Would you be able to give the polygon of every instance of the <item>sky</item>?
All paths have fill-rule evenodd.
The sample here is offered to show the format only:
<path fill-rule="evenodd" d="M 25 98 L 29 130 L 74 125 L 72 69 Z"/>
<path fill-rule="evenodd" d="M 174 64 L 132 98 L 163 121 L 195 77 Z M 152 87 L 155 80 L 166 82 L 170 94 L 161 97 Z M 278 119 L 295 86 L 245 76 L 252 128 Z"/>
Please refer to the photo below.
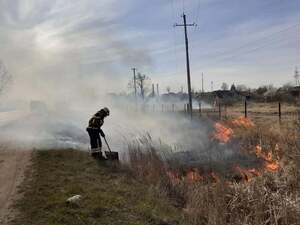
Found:
<path fill-rule="evenodd" d="M 196 90 L 201 89 L 201 74 L 204 73 L 204 89 L 210 90 L 212 81 L 215 89 L 221 88 L 222 82 L 246 85 L 253 88 L 258 86 L 271 84 L 279 86 L 293 81 L 295 66 L 300 66 L 299 56 L 300 44 L 299 40 L 300 30 L 300 1 L 279 0 L 168 0 L 47 0 L 0 0 L 0 60 L 5 64 L 7 69 L 14 77 L 15 95 L 37 96 L 42 93 L 46 96 L 64 96 L 67 102 L 76 90 L 79 94 L 93 96 L 97 92 L 117 92 L 128 91 L 128 82 L 132 77 L 132 67 L 151 78 L 151 82 L 160 84 L 161 92 L 165 92 L 168 85 L 175 92 L 186 88 L 186 76 L 184 34 L 182 27 L 174 27 L 174 23 L 182 23 L 182 13 L 186 13 L 189 24 L 195 22 L 197 26 L 188 28 L 192 87 Z"/>

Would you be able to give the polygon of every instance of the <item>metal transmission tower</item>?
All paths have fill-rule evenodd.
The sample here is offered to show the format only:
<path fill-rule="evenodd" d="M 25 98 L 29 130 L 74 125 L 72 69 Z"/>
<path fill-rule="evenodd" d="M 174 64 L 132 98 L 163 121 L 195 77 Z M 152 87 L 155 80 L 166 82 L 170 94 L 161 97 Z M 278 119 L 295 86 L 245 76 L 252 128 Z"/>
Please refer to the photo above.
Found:
<path fill-rule="evenodd" d="M 300 82 L 299 79 L 300 77 L 297 67 L 295 69 L 295 74 L 294 75 L 296 86 L 300 86 Z"/>
<path fill-rule="evenodd" d="M 183 12 L 182 18 L 183 16 L 183 24 L 177 24 L 177 23 L 173 26 L 175 27 L 179 26 L 183 26 L 184 27 L 185 37 L 186 56 L 186 60 L 187 76 L 188 89 L 189 99 L 189 110 L 191 118 L 192 118 L 193 110 L 192 103 L 192 99 L 191 82 L 190 73 L 189 56 L 188 38 L 187 31 L 187 27 L 190 26 L 196 26 L 196 24 L 195 23 L 191 24 L 187 24 L 186 21 L 186 16 Z"/>

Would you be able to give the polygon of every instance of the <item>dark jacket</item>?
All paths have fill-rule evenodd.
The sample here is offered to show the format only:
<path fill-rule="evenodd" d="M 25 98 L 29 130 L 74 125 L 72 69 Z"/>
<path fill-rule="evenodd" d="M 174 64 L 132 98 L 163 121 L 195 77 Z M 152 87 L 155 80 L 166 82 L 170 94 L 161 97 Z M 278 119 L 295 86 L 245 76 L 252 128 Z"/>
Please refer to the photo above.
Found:
<path fill-rule="evenodd" d="M 88 125 L 87 130 L 96 130 L 100 132 L 101 136 L 105 137 L 104 136 L 104 134 L 101 128 L 104 123 L 104 117 L 101 112 L 100 110 L 99 112 L 98 112 L 89 120 L 89 124 Z"/>

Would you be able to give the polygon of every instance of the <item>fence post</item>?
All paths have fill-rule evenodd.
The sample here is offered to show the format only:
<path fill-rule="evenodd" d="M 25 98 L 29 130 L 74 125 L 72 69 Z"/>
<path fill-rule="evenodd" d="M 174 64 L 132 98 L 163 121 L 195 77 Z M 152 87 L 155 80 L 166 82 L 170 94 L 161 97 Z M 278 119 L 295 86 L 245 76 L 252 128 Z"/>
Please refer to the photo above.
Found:
<path fill-rule="evenodd" d="M 246 119 L 247 117 L 247 100 L 245 100 L 245 104 L 244 115 Z"/>
<path fill-rule="evenodd" d="M 225 103 L 224 108 L 224 114 L 226 120 L 227 118 L 227 105 Z"/>
<path fill-rule="evenodd" d="M 278 105 L 278 113 L 279 119 L 279 123 L 281 123 L 281 102 L 279 102 Z"/>
<path fill-rule="evenodd" d="M 199 113 L 201 117 L 202 115 L 202 107 L 201 109 L 202 105 L 201 107 L 201 100 L 199 103 Z"/>
<path fill-rule="evenodd" d="M 221 120 L 221 103 L 219 103 L 219 120 Z"/>

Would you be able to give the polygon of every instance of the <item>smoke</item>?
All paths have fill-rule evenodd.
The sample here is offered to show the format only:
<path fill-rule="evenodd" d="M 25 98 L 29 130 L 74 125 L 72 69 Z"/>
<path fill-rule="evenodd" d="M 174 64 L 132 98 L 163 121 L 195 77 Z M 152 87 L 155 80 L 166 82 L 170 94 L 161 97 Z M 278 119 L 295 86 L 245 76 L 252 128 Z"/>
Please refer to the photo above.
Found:
<path fill-rule="evenodd" d="M 87 149 L 88 140 L 85 130 L 89 118 L 104 105 L 110 107 L 111 103 L 106 98 L 106 93 L 120 90 L 124 85 L 123 71 L 128 69 L 133 62 L 138 66 L 145 67 L 151 65 L 151 58 L 144 47 L 133 47 L 127 42 L 128 38 L 122 30 L 117 22 L 120 16 L 126 12 L 126 7 L 119 10 L 114 9 L 117 1 L 63 1 L 59 0 L 55 1 L 16 0 L 12 1 L 3 0 L 0 3 L 0 57 L 14 80 L 14 84 L 2 97 L 0 103 L 0 137 L 2 142 L 10 142 L 18 146 L 23 146 L 39 148 L 73 147 Z M 29 106 L 31 102 L 38 102 L 46 107 L 41 111 Z"/>
<path fill-rule="evenodd" d="M 128 101 L 116 102 L 107 97 L 107 93 L 117 91 L 126 87 L 127 78 L 123 78 L 123 71 L 127 71 L 133 64 L 140 67 L 149 67 L 152 62 L 146 48 L 132 46 L 126 41 L 128 37 L 122 31 L 116 22 L 121 11 L 115 10 L 114 6 L 119 4 L 116 0 L 98 1 L 41 1 L 1 1 L 0 43 L 1 51 L 0 55 L 8 70 L 14 77 L 14 85 L 0 104 L 0 138 L 2 143 L 8 143 L 18 148 L 38 148 L 42 149 L 63 148 L 73 148 L 85 150 L 89 149 L 89 139 L 85 129 L 90 117 L 101 108 L 105 106 L 111 108 L 111 116 L 105 119 L 103 129 L 114 151 L 125 152 L 128 143 L 141 137 L 147 133 L 151 136 L 154 143 L 164 143 L 179 151 L 192 151 L 197 153 L 200 159 L 206 151 L 211 150 L 209 135 L 212 129 L 212 125 L 208 123 L 191 121 L 181 115 L 157 112 L 153 113 L 146 113 L 142 111 L 136 111 L 133 104 Z M 225 149 L 222 157 L 230 155 L 233 151 Z M 103 13 L 99 14 L 100 8 Z"/>

